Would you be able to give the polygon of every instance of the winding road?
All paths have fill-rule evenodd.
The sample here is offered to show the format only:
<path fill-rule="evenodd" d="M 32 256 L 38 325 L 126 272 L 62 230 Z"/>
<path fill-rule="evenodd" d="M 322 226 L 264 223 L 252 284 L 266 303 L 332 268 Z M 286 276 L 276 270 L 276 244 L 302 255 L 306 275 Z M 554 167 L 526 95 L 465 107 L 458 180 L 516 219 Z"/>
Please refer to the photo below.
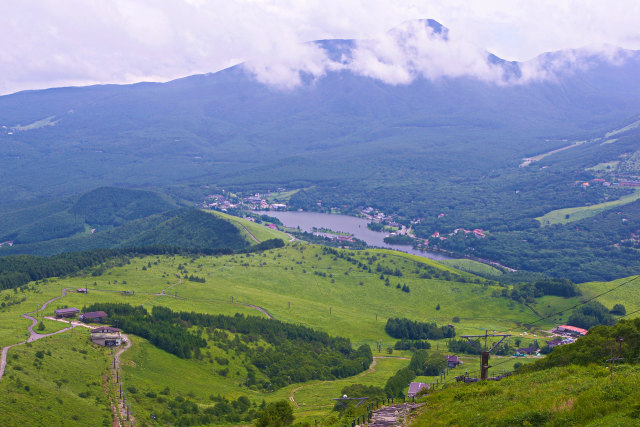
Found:
<path fill-rule="evenodd" d="M 32 321 L 32 324 L 28 327 L 29 335 L 26 341 L 21 342 L 7 346 L 2 349 L 2 353 L 0 357 L 0 380 L 2 379 L 4 374 L 8 352 L 10 348 L 30 342 L 36 341 L 36 340 L 64 332 L 79 326 L 86 326 L 86 325 L 70 322 L 70 326 L 50 334 L 41 334 L 34 332 L 33 328 L 38 324 L 38 319 L 34 318 L 31 314 L 42 311 L 52 302 L 66 296 L 66 291 L 72 288 L 66 288 L 62 290 L 62 295 L 51 299 L 46 302 L 35 312 L 28 312 L 21 315 L 24 318 Z"/>

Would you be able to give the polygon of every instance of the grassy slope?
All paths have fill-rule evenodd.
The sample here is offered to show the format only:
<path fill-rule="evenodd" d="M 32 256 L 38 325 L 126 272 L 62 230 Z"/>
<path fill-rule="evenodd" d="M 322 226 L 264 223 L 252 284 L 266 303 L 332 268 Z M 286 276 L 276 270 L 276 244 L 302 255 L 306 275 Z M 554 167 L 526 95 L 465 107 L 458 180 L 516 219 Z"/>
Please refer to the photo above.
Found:
<path fill-rule="evenodd" d="M 587 367 L 572 366 L 519 375 L 497 382 L 469 384 L 454 384 L 450 388 L 432 394 L 426 399 L 426 406 L 420 410 L 421 414 L 410 425 L 415 426 L 452 425 L 486 426 L 542 425 L 561 426 L 569 425 L 592 426 L 625 426 L 638 425 L 640 413 L 640 389 L 636 386 L 640 378 L 640 367 L 619 366 L 614 382 L 608 378 L 608 370 L 596 365 Z"/>
<path fill-rule="evenodd" d="M 35 309 L 36 305 L 60 294 L 63 288 L 89 287 L 89 294 L 72 293 L 50 305 L 43 313 L 50 316 L 57 307 L 72 306 L 80 308 L 93 302 L 124 302 L 149 308 L 155 305 L 166 305 L 175 310 L 231 314 L 238 312 L 255 315 L 263 315 L 243 303 L 262 306 L 278 319 L 307 325 L 351 338 L 354 344 L 383 342 L 383 349 L 396 342 L 383 331 L 387 317 L 400 317 L 449 323 L 454 315 L 462 319 L 456 326 L 458 333 L 481 333 L 484 329 L 517 330 L 517 323 L 537 318 L 529 309 L 516 305 L 511 308 L 508 300 L 490 297 L 493 288 L 477 284 L 452 282 L 436 279 L 421 279 L 414 273 L 416 260 L 436 267 L 437 262 L 384 250 L 368 251 L 369 256 L 376 254 L 385 265 L 403 270 L 403 277 L 390 277 L 392 286 L 386 287 L 374 268 L 372 273 L 362 272 L 346 261 L 322 254 L 321 247 L 298 242 L 279 249 L 256 254 L 204 257 L 195 259 L 176 256 L 155 256 L 133 259 L 130 263 L 105 271 L 102 275 L 49 280 L 38 292 L 25 291 L 26 301 L 0 312 L 4 329 L 0 335 L 3 345 L 14 343 L 23 338 L 29 322 L 19 317 L 20 313 Z M 295 384 L 272 393 L 264 393 L 241 386 L 246 371 L 230 357 L 210 347 L 212 354 L 231 358 L 231 369 L 227 379 L 213 373 L 214 365 L 204 360 L 181 360 L 156 348 L 135 336 L 133 348 L 123 355 L 126 384 L 135 386 L 139 391 L 133 398 L 133 411 L 143 418 L 158 409 L 155 400 L 146 397 L 144 393 L 169 386 L 174 394 L 186 395 L 191 392 L 203 408 L 210 404 L 209 395 L 221 393 L 230 398 L 246 395 L 254 402 L 287 398 L 293 389 L 305 386 L 295 392 L 297 416 L 310 421 L 327 415 L 331 397 L 335 397 L 345 385 L 358 381 L 383 386 L 389 376 L 408 361 L 381 359 L 374 373 L 341 381 L 307 385 Z M 185 265 L 189 273 L 206 278 L 206 284 L 183 280 L 180 284 L 176 276 L 179 264 Z M 412 290 L 407 294 L 394 287 L 398 282 L 407 284 Z M 560 299 L 550 299 L 544 303 L 553 306 L 569 303 Z M 468 357 L 466 367 L 477 366 L 477 357 Z M 360 252 L 353 255 L 364 262 L 368 252 Z M 4 290 L 0 296 L 23 294 Z M 411 356 L 404 352 L 394 352 L 393 356 Z M 314 271 L 325 273 L 327 277 L 315 276 Z M 125 289 L 136 293 L 124 296 Z M 474 277 L 466 273 L 456 272 L 468 278 Z M 441 267 L 448 271 L 457 272 L 449 267 Z M 167 295 L 156 295 L 166 290 Z M 179 373 L 170 376 L 166 372 Z"/>
<path fill-rule="evenodd" d="M 640 190 L 636 190 L 634 193 L 624 196 L 617 200 L 612 201 L 589 206 L 575 207 L 555 210 L 548 213 L 541 217 L 535 218 L 544 226 L 556 224 L 564 224 L 575 221 L 594 216 L 603 211 L 628 204 L 640 199 Z M 566 215 L 570 215 L 570 217 L 566 219 Z"/>
<path fill-rule="evenodd" d="M 633 277 L 619 279 L 609 282 L 589 282 L 578 285 L 585 297 L 592 297 L 620 285 L 625 282 L 630 282 L 620 288 L 599 297 L 598 301 L 604 304 L 607 308 L 611 309 L 614 305 L 619 303 L 624 305 L 628 313 L 640 309 L 640 276 L 636 276 L 636 280 L 630 281 Z"/>
<path fill-rule="evenodd" d="M 479 274 L 485 276 L 498 276 L 502 274 L 502 271 L 496 268 L 486 264 L 477 261 L 466 259 L 449 259 L 440 261 L 443 264 L 457 269 L 475 274 Z"/>
<path fill-rule="evenodd" d="M 231 222 L 232 223 L 241 230 L 247 240 L 252 244 L 257 243 L 247 234 L 246 229 L 257 239 L 261 242 L 270 239 L 282 239 L 287 242 L 290 239 L 288 235 L 280 231 L 271 229 L 263 225 L 252 222 L 241 218 L 216 211 L 205 211 L 220 217 Z"/>
<path fill-rule="evenodd" d="M 31 344 L 19 346 L 10 350 L 5 376 L 0 383 L 0 425 L 10 426 L 43 425 L 88 425 L 93 426 L 110 425 L 111 417 L 107 397 L 103 388 L 101 375 L 106 372 L 109 365 L 108 350 L 94 346 L 88 340 L 89 331 L 81 327 L 72 331 L 39 340 Z M 44 358 L 39 359 L 35 356 L 38 351 L 45 352 Z M 33 364 L 37 360 L 43 361 L 39 367 Z M 78 396 L 87 391 L 87 398 Z M 50 350 L 51 355 L 46 354 Z"/>

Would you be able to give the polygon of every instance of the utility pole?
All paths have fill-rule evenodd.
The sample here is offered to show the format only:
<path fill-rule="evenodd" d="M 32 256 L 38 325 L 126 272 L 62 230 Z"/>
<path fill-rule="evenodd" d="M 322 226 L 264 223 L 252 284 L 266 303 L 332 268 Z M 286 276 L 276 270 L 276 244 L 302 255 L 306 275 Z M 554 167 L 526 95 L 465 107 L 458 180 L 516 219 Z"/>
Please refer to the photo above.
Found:
<path fill-rule="evenodd" d="M 469 343 L 479 350 L 481 353 L 481 380 L 486 380 L 488 376 L 488 369 L 490 368 L 489 361 L 490 353 L 497 348 L 498 345 L 506 338 L 512 336 L 509 334 L 488 334 L 486 330 L 484 335 L 462 335 L 461 337 L 467 339 Z M 497 342 L 488 350 L 487 341 L 488 337 L 501 337 L 501 339 Z M 471 340 L 471 338 L 484 338 L 484 346 L 480 345 L 474 341 Z"/>
<path fill-rule="evenodd" d="M 611 359 L 609 359 L 610 363 L 610 370 L 611 380 L 613 380 L 613 374 L 614 370 L 615 362 L 619 360 L 622 360 L 624 358 L 619 357 L 621 353 L 621 349 L 622 343 L 625 339 L 621 337 L 618 337 L 611 347 Z M 617 342 L 618 344 L 618 349 L 615 356 L 614 355 L 615 343 Z"/>

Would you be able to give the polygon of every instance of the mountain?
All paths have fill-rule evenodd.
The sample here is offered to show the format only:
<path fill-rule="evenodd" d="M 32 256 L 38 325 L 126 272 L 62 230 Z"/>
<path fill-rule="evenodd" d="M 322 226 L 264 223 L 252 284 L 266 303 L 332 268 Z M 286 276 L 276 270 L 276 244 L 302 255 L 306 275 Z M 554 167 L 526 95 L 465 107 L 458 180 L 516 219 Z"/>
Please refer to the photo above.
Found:
<path fill-rule="evenodd" d="M 323 40 L 300 45 L 300 54 L 285 51 L 280 58 L 258 59 L 215 73 L 191 76 L 165 83 L 146 83 L 28 91 L 0 97 L 0 162 L 0 215 L 12 221 L 0 221 L 0 235 L 36 243 L 82 233 L 76 214 L 90 215 L 97 231 L 128 224 L 140 211 L 135 202 L 110 206 L 107 213 L 79 207 L 69 211 L 74 196 L 101 186 L 155 188 L 182 200 L 201 203 L 205 196 L 228 191 L 244 195 L 282 188 L 290 189 L 289 208 L 357 214 L 368 205 L 391 216 L 414 231 L 418 243 L 464 255 L 497 261 L 516 269 L 543 272 L 576 280 L 609 279 L 638 273 L 637 206 L 632 204 L 618 211 L 628 216 L 623 224 L 604 211 L 635 201 L 633 188 L 618 185 L 623 180 L 640 180 L 640 85 L 640 52 L 612 48 L 550 52 L 524 62 L 509 61 L 462 41 L 435 20 L 406 22 L 376 40 Z M 33 229 L 19 231 L 9 212 L 28 213 Z M 457 229 L 484 230 L 488 239 L 476 241 L 455 233 Z M 56 211 L 58 215 L 42 223 L 38 209 Z M 578 216 L 562 212 L 568 208 L 580 210 Z M 561 216 L 553 225 L 545 218 Z"/>
<path fill-rule="evenodd" d="M 260 83 L 251 73 L 251 62 L 212 74 L 192 76 L 166 83 L 142 83 L 28 91 L 0 97 L 0 124 L 8 127 L 0 134 L 0 176 L 4 185 L 0 193 L 0 201 L 18 200 L 40 195 L 73 194 L 103 185 L 166 185 L 178 183 L 271 184 L 314 183 L 344 179 L 365 179 L 383 163 L 392 167 L 410 152 L 416 166 L 437 174 L 446 169 L 439 165 L 465 153 L 465 165 L 481 174 L 527 155 L 557 147 L 544 140 L 584 135 L 616 125 L 640 112 L 640 87 L 634 82 L 640 71 L 640 54 L 624 50 L 618 63 L 592 53 L 569 51 L 546 54 L 525 63 L 508 62 L 484 52 L 482 68 L 498 66 L 498 80 L 486 80 L 480 75 L 460 73 L 457 64 L 450 65 L 453 75 L 429 76 L 430 69 L 447 70 L 446 61 L 453 62 L 457 52 L 445 28 L 433 20 L 404 25 L 390 32 L 397 54 L 406 57 L 397 67 L 405 67 L 414 78 L 404 84 L 389 84 L 365 70 L 358 69 L 357 58 L 369 41 L 327 40 L 313 44 L 344 67 L 316 76 L 301 72 L 302 85 L 284 90 Z M 552 77 L 511 84 L 509 79 L 533 69 L 542 70 Z M 445 52 L 425 65 L 431 46 Z M 374 44 L 369 51 L 384 55 Z M 427 36 L 413 36 L 424 28 Z M 422 53 L 420 43 L 429 43 Z M 349 167 L 357 160 L 359 168 Z"/>

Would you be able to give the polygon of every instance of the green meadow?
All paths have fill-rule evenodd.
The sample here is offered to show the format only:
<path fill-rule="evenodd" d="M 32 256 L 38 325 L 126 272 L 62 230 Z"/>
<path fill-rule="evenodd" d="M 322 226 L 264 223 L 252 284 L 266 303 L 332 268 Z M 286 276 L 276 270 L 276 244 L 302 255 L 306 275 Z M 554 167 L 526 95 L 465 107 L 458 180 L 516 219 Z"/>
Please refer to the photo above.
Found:
<path fill-rule="evenodd" d="M 501 270 L 490 265 L 473 260 L 461 258 L 462 259 L 449 259 L 440 261 L 441 264 L 474 274 L 478 274 L 484 276 L 499 276 L 503 274 Z"/>
<path fill-rule="evenodd" d="M 635 192 L 622 197 L 619 199 L 594 205 L 568 208 L 560 209 L 549 212 L 543 216 L 536 218 L 542 226 L 546 226 L 556 224 L 565 224 L 594 216 L 603 211 L 628 204 L 640 199 L 640 190 L 636 190 Z"/>
<path fill-rule="evenodd" d="M 457 334 L 480 334 L 488 331 L 511 332 L 522 340 L 522 346 L 542 337 L 540 332 L 563 318 L 551 319 L 536 324 L 537 329 L 528 329 L 522 325 L 540 319 L 530 308 L 493 294 L 499 288 L 495 283 L 428 259 L 386 250 L 334 251 L 302 242 L 292 242 L 282 248 L 256 253 L 210 256 L 176 256 L 160 255 L 134 258 L 110 268 L 93 267 L 74 277 L 52 279 L 13 290 L 0 291 L 0 300 L 7 297 L 14 302 L 0 310 L 0 341 L 4 346 L 24 340 L 29 322 L 19 315 L 35 309 L 67 288 L 71 289 L 66 296 L 51 303 L 40 315 L 51 316 L 56 308 L 69 307 L 82 308 L 96 302 L 121 302 L 150 309 L 157 304 L 178 311 L 190 311 L 214 314 L 266 316 L 251 305 L 261 308 L 278 320 L 301 324 L 351 339 L 353 345 L 370 344 L 376 359 L 373 368 L 357 376 L 335 381 L 316 381 L 288 386 L 269 392 L 244 384 L 248 374 L 246 357 L 209 341 L 202 358 L 182 359 L 157 348 L 144 339 L 132 336 L 132 347 L 121 356 L 124 382 L 134 415 L 139 420 L 149 420 L 151 415 L 167 411 L 172 398 L 187 399 L 204 410 L 213 407 L 220 397 L 232 400 L 245 395 L 251 402 L 253 412 L 264 402 L 293 398 L 294 412 L 299 421 L 331 423 L 333 400 L 345 386 L 358 383 L 383 387 L 389 377 L 408 364 L 411 352 L 388 350 L 397 341 L 385 333 L 384 326 L 388 318 L 398 317 L 447 324 L 454 322 Z M 33 342 L 32 347 L 20 346 L 10 349 L 7 373 L 15 376 L 12 355 L 30 351 L 34 348 L 55 349 L 59 341 L 72 340 L 76 349 L 84 348 L 88 353 L 79 355 L 66 344 L 64 359 L 69 368 L 60 372 L 71 388 L 92 387 L 108 364 L 104 349 L 90 344 L 85 327 Z M 534 309 L 541 314 L 574 304 L 577 300 L 545 296 Z M 477 371 L 479 362 L 476 356 L 464 356 L 465 365 L 451 371 L 447 380 L 468 371 Z M 58 407 L 26 394 L 20 398 L 37 406 L 44 416 Z M 251 232 L 263 239 L 277 236 L 273 230 L 251 223 Z M 84 424 L 99 425 L 106 416 L 99 409 L 95 418 L 85 418 L 79 409 L 77 415 Z M 507 357 L 494 371 L 511 370 L 514 363 L 524 361 Z M 64 323 L 45 320 L 45 334 L 65 327 Z M 84 360 L 85 356 L 96 360 L 71 375 L 73 364 Z M 446 353 L 446 342 L 432 341 L 433 348 Z M 4 377 L 0 385 L 7 388 L 15 379 Z M 75 293 L 75 288 L 88 287 L 88 294 Z M 97 392 L 91 391 L 91 404 L 96 406 Z M 7 396 L 17 394 L 15 384 Z M 397 285 L 409 287 L 409 292 L 403 292 Z M 419 378 L 431 383 L 435 378 Z M 205 281 L 190 281 L 191 276 Z M 43 375 L 32 375 L 34 381 Z M 256 370 L 258 380 L 263 375 Z"/>
<path fill-rule="evenodd" d="M 636 366 L 618 366 L 613 380 L 609 378 L 609 371 L 601 366 L 593 365 L 585 367 L 570 366 L 528 373 L 494 382 L 467 384 L 453 384 L 423 400 L 425 404 L 414 418 L 411 426 L 436 426 L 459 425 L 488 426 L 531 426 L 535 425 L 556 426 L 636 426 L 640 417 L 640 390 L 637 386 L 640 376 L 640 369 Z"/>
<path fill-rule="evenodd" d="M 49 337 L 10 349 L 6 370 L 0 384 L 0 425 L 7 426 L 83 425 L 100 426 L 110 426 L 112 418 L 102 376 L 107 372 L 109 365 L 109 350 L 90 344 L 88 330 L 84 328 L 76 328 L 71 331 Z"/>

